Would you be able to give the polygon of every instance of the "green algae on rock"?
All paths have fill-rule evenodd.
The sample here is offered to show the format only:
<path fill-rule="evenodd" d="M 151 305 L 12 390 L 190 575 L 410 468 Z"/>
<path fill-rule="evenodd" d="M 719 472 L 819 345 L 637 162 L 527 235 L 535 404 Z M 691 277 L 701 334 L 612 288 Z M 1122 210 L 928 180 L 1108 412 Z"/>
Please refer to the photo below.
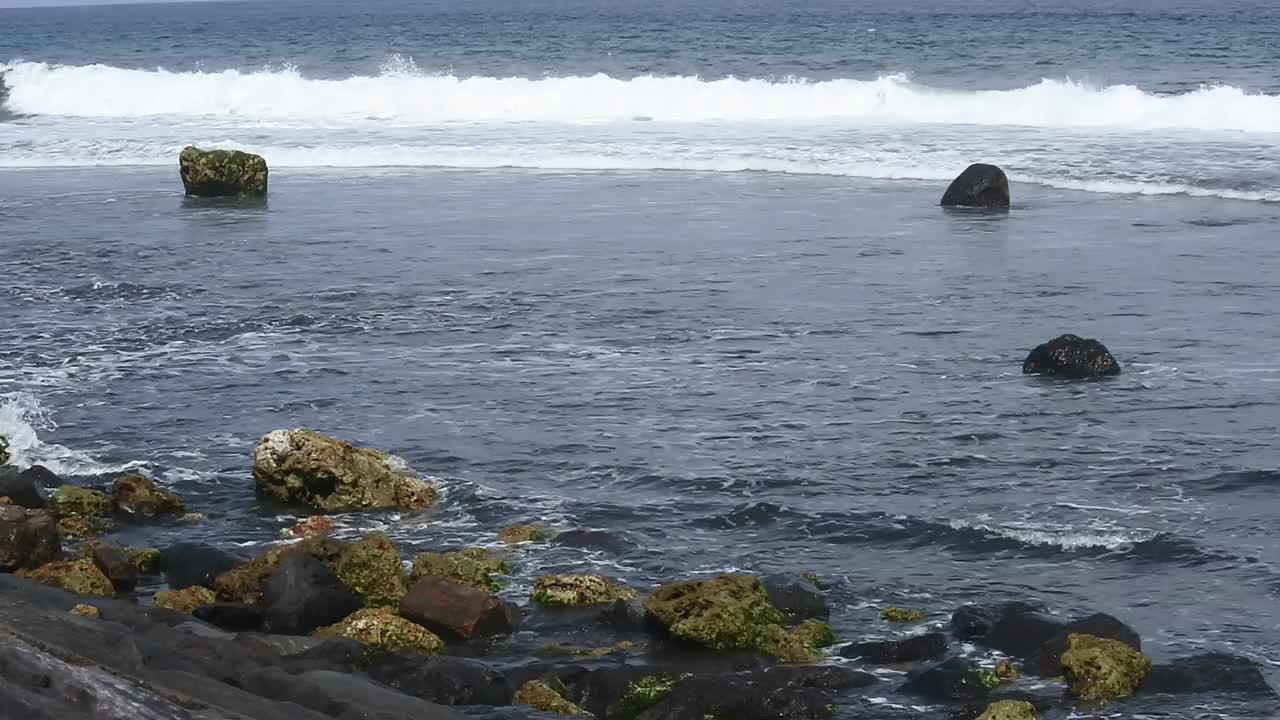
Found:
<path fill-rule="evenodd" d="M 615 654 L 624 652 L 635 646 L 631 641 L 620 641 L 611 646 L 594 648 L 569 648 L 557 643 L 548 643 L 537 650 L 533 655 L 543 658 L 565 658 L 569 657 L 592 658 L 600 658 Z"/>
<path fill-rule="evenodd" d="M 803 622 L 791 631 L 792 635 L 806 646 L 814 650 L 834 645 L 836 641 L 830 626 L 825 622 L 815 619 L 811 619 Z"/>
<path fill-rule="evenodd" d="M 547 605 L 564 606 L 574 606 L 610 602 L 617 600 L 629 600 L 635 598 L 636 592 L 632 589 L 615 584 L 608 578 L 597 575 L 549 575 L 540 577 L 535 583 L 529 599 L 533 602 Z"/>
<path fill-rule="evenodd" d="M 419 625 L 399 616 L 389 609 L 379 608 L 367 608 L 358 611 L 336 624 L 317 630 L 314 634 L 320 637 L 343 637 L 391 652 L 414 651 L 426 654 L 437 654 L 443 651 L 444 643 L 438 636 Z"/>
<path fill-rule="evenodd" d="M 650 708 L 661 702 L 670 696 L 676 683 L 675 679 L 665 676 L 645 676 L 630 684 L 618 702 L 616 716 L 621 720 L 634 720 Z"/>
<path fill-rule="evenodd" d="M 129 555 L 130 561 L 137 570 L 139 574 L 144 576 L 158 574 L 157 564 L 160 557 L 160 551 L 154 548 L 140 548 L 138 549 L 129 549 Z"/>
<path fill-rule="evenodd" d="M 492 592 L 499 590 L 499 585 L 493 576 L 507 573 L 509 569 L 506 562 L 489 551 L 479 548 L 469 548 L 462 551 L 443 553 L 421 553 L 414 558 L 410 574 L 411 581 L 415 581 L 423 577 L 432 576 L 443 577 Z"/>
<path fill-rule="evenodd" d="M 922 620 L 925 616 L 923 612 L 894 606 L 888 606 L 880 609 L 880 616 L 883 621 L 900 623 L 911 622 Z"/>
<path fill-rule="evenodd" d="M 564 697 L 544 681 L 534 680 L 526 683 L 519 688 L 512 700 L 512 704 L 523 705 L 545 712 L 574 716 L 589 717 L 593 716 Z"/>
<path fill-rule="evenodd" d="M 388 538 L 381 533 L 371 533 L 358 542 L 351 545 L 344 550 L 333 565 L 333 570 L 341 582 L 358 597 L 366 607 L 395 607 L 407 591 L 406 579 L 401 559 L 397 550 Z"/>
<path fill-rule="evenodd" d="M 1005 659 L 998 661 L 993 672 L 1000 680 L 1007 681 L 1018 678 L 1020 673 L 1009 659 Z"/>
<path fill-rule="evenodd" d="M 305 539 L 294 544 L 275 547 L 237 567 L 223 573 L 214 579 L 213 588 L 219 599 L 255 605 L 260 601 L 263 586 L 268 576 L 274 571 L 284 553 L 293 552 L 303 552 L 320 560 L 332 569 L 341 555 L 348 547 L 345 543 L 322 536 Z"/>
<path fill-rule="evenodd" d="M 1034 706 L 1027 702 L 1018 700 L 1002 700 L 990 704 L 976 720 L 1037 720 L 1037 715 Z"/>
<path fill-rule="evenodd" d="M 112 486 L 112 501 L 117 509 L 130 514 L 150 517 L 159 515 L 172 514 L 180 515 L 186 512 L 185 505 L 175 493 L 159 487 L 150 479 L 138 474 L 132 474 L 116 479 Z"/>
<path fill-rule="evenodd" d="M 262 197 L 267 194 L 269 173 L 265 159 L 260 156 L 235 150 L 201 150 L 193 146 L 188 146 L 181 151 L 179 159 L 180 175 L 187 195 L 205 197 L 226 197 L 231 196 Z"/>
<path fill-rule="evenodd" d="M 70 540 L 88 538 L 105 533 L 109 525 L 103 518 L 88 517 L 79 515 L 72 515 L 61 518 L 56 521 L 56 531 L 61 538 Z"/>
<path fill-rule="evenodd" d="M 111 513 L 113 508 L 112 502 L 104 492 L 69 485 L 65 485 L 56 489 L 48 498 L 48 508 L 51 515 L 58 520 L 73 516 L 88 517 L 104 516 Z"/>
<path fill-rule="evenodd" d="M 154 607 L 165 608 L 189 614 L 199 607 L 212 604 L 217 600 L 214 592 L 207 588 L 200 586 L 194 586 L 180 590 L 163 590 L 158 592 L 153 596 L 152 603 Z"/>
<path fill-rule="evenodd" d="M 497 537 L 500 542 L 511 544 L 526 542 L 540 542 L 546 540 L 548 536 L 547 530 L 543 526 L 534 524 L 517 524 L 499 530 Z"/>
<path fill-rule="evenodd" d="M 288 504 L 309 506 L 327 512 L 395 508 L 410 510 L 427 508 L 434 500 L 434 490 L 430 484 L 392 467 L 385 453 L 367 448 L 356 448 L 344 442 L 304 429 L 273 431 L 259 441 L 253 452 L 253 476 L 258 494 Z"/>
<path fill-rule="evenodd" d="M 115 591 L 111 581 L 97 566 L 92 560 L 80 559 L 72 561 L 57 561 L 45 564 L 32 570 L 19 570 L 15 573 L 17 577 L 60 588 L 77 594 L 107 596 L 113 596 Z"/>
<path fill-rule="evenodd" d="M 725 574 L 709 580 L 679 582 L 659 587 L 643 602 L 647 616 L 675 637 L 721 651 L 746 650 L 761 652 L 788 660 L 804 660 L 811 654 L 799 639 L 788 634 L 783 626 L 783 615 L 772 604 L 759 578 L 745 575 Z"/>
<path fill-rule="evenodd" d="M 1062 655 L 1061 664 L 1072 694 L 1079 699 L 1089 701 L 1102 701 L 1125 697 L 1133 694 L 1151 667 L 1151 662 L 1146 656 L 1121 642 L 1087 635 L 1073 633 L 1068 636 L 1067 649 Z"/>

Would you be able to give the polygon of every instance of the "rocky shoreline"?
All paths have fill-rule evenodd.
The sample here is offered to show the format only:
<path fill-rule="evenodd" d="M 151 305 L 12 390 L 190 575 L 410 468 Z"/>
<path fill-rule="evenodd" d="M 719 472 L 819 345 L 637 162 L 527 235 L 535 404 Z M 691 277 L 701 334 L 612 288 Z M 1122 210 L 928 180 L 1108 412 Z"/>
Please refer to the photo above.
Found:
<path fill-rule="evenodd" d="M 744 720 L 829 718 L 874 693 L 960 720 L 1019 720 L 1060 717 L 1101 707 L 1123 714 L 1126 701 L 1164 694 L 1231 694 L 1280 709 L 1280 701 L 1254 662 L 1216 652 L 1153 665 L 1136 630 L 1104 612 L 1068 620 L 1035 603 L 1018 600 L 956 608 L 946 626 L 928 623 L 920 608 L 881 607 L 880 619 L 905 630 L 894 638 L 834 637 L 827 623 L 832 612 L 820 576 L 723 574 L 637 589 L 600 575 L 547 575 L 538 579 L 524 604 L 496 596 L 515 555 L 485 548 L 443 548 L 407 559 L 382 533 L 337 540 L 329 512 L 426 509 L 436 499 L 432 486 L 382 453 L 304 430 L 281 430 L 263 437 L 254 451 L 253 473 L 259 498 L 317 513 L 286 532 L 292 540 L 252 557 L 209 545 L 180 543 L 161 549 L 124 547 L 109 539 L 113 529 L 144 523 L 200 522 L 180 498 L 140 474 L 123 475 L 103 489 L 69 486 L 43 468 L 0 469 L 0 718 L 376 718 L 380 719 L 594 717 L 604 720 Z M 525 524 L 502 529 L 499 541 L 531 551 L 549 540 L 549 529 Z"/>

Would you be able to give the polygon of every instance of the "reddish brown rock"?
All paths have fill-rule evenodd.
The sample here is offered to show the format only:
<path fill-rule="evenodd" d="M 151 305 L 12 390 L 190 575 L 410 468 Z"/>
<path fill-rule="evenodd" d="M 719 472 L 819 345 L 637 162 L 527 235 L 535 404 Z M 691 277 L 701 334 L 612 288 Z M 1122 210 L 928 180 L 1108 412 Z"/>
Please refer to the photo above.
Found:
<path fill-rule="evenodd" d="M 45 510 L 30 510 L 12 505 L 2 505 L 0 509 L 0 571 L 7 572 L 25 568 L 29 569 L 38 567 L 53 560 L 60 551 L 61 543 L 52 517 Z"/>
<path fill-rule="evenodd" d="M 400 615 L 435 632 L 464 639 L 481 636 L 509 634 L 518 627 L 520 618 L 517 608 L 485 591 L 472 586 L 441 577 L 425 577 L 415 583 L 401 600 L 399 608 Z"/>

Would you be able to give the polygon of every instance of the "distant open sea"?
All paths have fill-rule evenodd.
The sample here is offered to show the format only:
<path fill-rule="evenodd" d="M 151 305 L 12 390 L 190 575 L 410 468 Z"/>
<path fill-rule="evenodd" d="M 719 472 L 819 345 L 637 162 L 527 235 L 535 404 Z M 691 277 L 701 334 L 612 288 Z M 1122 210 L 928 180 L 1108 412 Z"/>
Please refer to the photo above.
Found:
<path fill-rule="evenodd" d="M 832 586 L 835 634 L 848 640 L 888 633 L 874 609 L 885 602 L 928 609 L 939 622 L 961 602 L 1035 597 L 1066 616 L 1101 609 L 1134 624 L 1155 660 L 1218 649 L 1251 657 L 1280 686 L 1280 4 L 1258 0 L 905 2 L 620 0 L 294 2 L 290 1 L 0 10 L 0 425 L 19 464 L 39 463 L 87 483 L 141 467 L 209 516 L 203 524 L 131 529 L 137 543 L 193 538 L 231 546 L 269 543 L 293 520 L 253 498 L 249 455 L 256 438 L 277 427 L 304 426 L 398 454 L 445 490 L 428 516 L 344 516 L 347 532 L 382 528 L 406 548 L 480 543 L 519 519 L 608 530 L 624 551 L 557 547 L 525 557 L 506 592 L 518 599 L 541 572 L 592 567 L 638 586 L 723 570 L 819 572 Z M 264 154 L 272 168 L 267 205 L 187 202 L 175 166 L 185 144 L 236 147 Z M 1021 376 L 1021 361 L 1030 348 L 1066 331 L 1103 340 L 1126 370 L 1107 382 L 1065 383 Z M 1014 209 L 1004 216 L 949 213 L 936 206 L 947 181 L 976 161 L 1000 164 L 1012 179 Z M 1274 708 L 1231 697 L 1147 698 L 1073 717 L 1272 719 Z M 842 718 L 945 718 L 946 710 L 905 701 L 886 683 L 841 705 Z"/>

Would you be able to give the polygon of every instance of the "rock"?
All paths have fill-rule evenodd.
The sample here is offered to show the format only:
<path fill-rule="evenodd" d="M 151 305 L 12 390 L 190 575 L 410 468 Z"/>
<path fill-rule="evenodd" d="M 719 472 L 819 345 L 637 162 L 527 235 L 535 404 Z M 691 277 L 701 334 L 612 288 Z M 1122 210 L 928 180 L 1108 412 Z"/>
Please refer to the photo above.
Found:
<path fill-rule="evenodd" d="M 578 548 L 587 550 L 604 552 L 615 555 L 623 555 L 631 549 L 632 545 L 629 541 L 605 530 L 583 529 L 571 529 L 556 534 L 552 540 L 555 545 Z"/>
<path fill-rule="evenodd" d="M 993 673 L 983 673 L 973 661 L 961 657 L 956 657 L 911 674 L 901 689 L 906 693 L 921 695 L 936 701 L 972 700 L 984 698 L 1000 683 Z"/>
<path fill-rule="evenodd" d="M 61 541 L 52 518 L 45 510 L 32 510 L 14 506 L 0 506 L 0 572 L 10 572 L 38 567 L 53 560 L 60 553 Z"/>
<path fill-rule="evenodd" d="M 213 588 L 215 578 L 241 564 L 244 560 L 237 555 L 225 550 L 201 543 L 181 542 L 170 546 L 161 551 L 155 562 L 155 569 L 163 574 L 170 588 L 179 589 L 198 585 Z"/>
<path fill-rule="evenodd" d="M 810 619 L 801 623 L 791 631 L 790 635 L 801 643 L 812 652 L 816 650 L 834 645 L 836 640 L 830 627 L 825 621 Z"/>
<path fill-rule="evenodd" d="M 993 209 L 1008 209 L 1010 205 L 1010 194 L 1008 180 L 1003 170 L 997 166 L 979 163 L 970 165 L 948 187 L 941 201 L 941 206 L 952 207 L 971 207 Z"/>
<path fill-rule="evenodd" d="M 743 673 L 694 675 L 677 681 L 671 692 L 640 715 L 643 720 L 703 720 L 708 717 L 738 720 L 794 720 L 831 717 L 836 692 L 875 682 L 874 676 L 842 668 L 779 667 L 767 670 Z"/>
<path fill-rule="evenodd" d="M 1078 634 L 1070 634 L 1067 640 L 1067 648 L 1061 657 L 1062 668 L 1073 695 L 1079 699 L 1089 701 L 1105 701 L 1129 696 L 1134 693 L 1151 667 L 1151 662 L 1147 657 L 1122 642 Z"/>
<path fill-rule="evenodd" d="M 443 578 L 425 577 L 415 582 L 401 601 L 399 607 L 400 615 L 435 632 L 464 639 L 484 636 L 509 634 L 515 630 L 519 623 L 518 611 L 511 605 L 484 591 L 468 585 Z"/>
<path fill-rule="evenodd" d="M 316 558 L 332 569 L 348 545 L 327 537 L 314 537 L 289 545 L 275 547 L 252 559 L 217 576 L 212 586 L 220 599 L 254 605 L 260 602 L 264 584 L 284 556 L 291 553 L 301 553 Z"/>
<path fill-rule="evenodd" d="M 264 613 L 261 608 L 240 603 L 216 602 L 193 609 L 191 614 L 198 619 L 211 625 L 230 632 L 244 632 L 258 630 L 262 626 L 264 619 Z"/>
<path fill-rule="evenodd" d="M 0 435 L 0 465 L 4 465 L 8 464 L 10 457 L 8 442 L 6 438 Z M 3 77 L 0 75 L 0 106 L 2 106 L 4 101 L 7 97 L 7 89 L 3 81 Z"/>
<path fill-rule="evenodd" d="M 789 661 L 804 661 L 812 658 L 812 652 L 801 640 L 788 634 L 782 625 L 783 616 L 772 604 L 759 579 L 752 576 L 725 574 L 711 580 L 680 582 L 659 587 L 645 600 L 644 605 L 648 620 L 674 637 L 720 651 L 744 650 L 758 652 Z"/>
<path fill-rule="evenodd" d="M 376 681 L 411 696 L 446 705 L 503 705 L 509 703 L 514 690 L 504 675 L 485 663 L 469 658 L 399 654 L 380 658 L 367 668 L 368 675 Z"/>
<path fill-rule="evenodd" d="M 261 156 L 234 150 L 216 150 L 204 151 L 192 146 L 188 146 L 181 151 L 179 159 L 181 178 L 187 195 L 203 197 L 227 197 L 231 196 L 266 197 L 268 184 L 268 166 Z"/>
<path fill-rule="evenodd" d="M 1000 611 L 994 608 L 970 604 L 962 606 L 953 613 L 950 622 L 951 629 L 958 639 L 963 640 L 981 639 L 986 637 L 1000 616 Z"/>
<path fill-rule="evenodd" d="M 292 527 L 281 531 L 282 536 L 289 538 L 302 538 L 326 535 L 332 532 L 336 526 L 336 522 L 333 518 L 326 516 L 312 516 L 298 523 Z"/>
<path fill-rule="evenodd" d="M 944 633 L 932 632 L 921 635 L 917 635 L 898 640 L 887 640 L 867 641 L 853 644 L 841 649 L 839 653 L 843 658 L 860 658 L 865 662 L 873 664 L 893 664 L 915 662 L 937 659 L 946 653 L 947 638 Z"/>
<path fill-rule="evenodd" d="M 1093 339 L 1086 339 L 1067 333 L 1039 346 L 1030 352 L 1023 364 L 1023 374 L 1051 375 L 1072 378 L 1092 378 L 1117 375 L 1121 372 L 1121 367 L 1103 344 Z"/>
<path fill-rule="evenodd" d="M 128 550 L 129 560 L 137 572 L 141 576 L 151 576 L 159 573 L 159 561 L 161 554 L 157 549 L 151 548 L 137 548 Z"/>
<path fill-rule="evenodd" d="M 66 483 L 62 478 L 47 468 L 41 465 L 34 465 L 22 471 L 19 476 L 22 480 L 30 482 L 39 487 L 47 489 L 54 489 L 62 486 Z"/>
<path fill-rule="evenodd" d="M 57 519 L 61 519 L 74 516 L 85 517 L 105 516 L 112 512 L 112 502 L 105 494 L 99 491 L 74 486 L 64 485 L 53 492 L 48 499 L 49 512 Z"/>
<path fill-rule="evenodd" d="M 10 498 L 11 504 L 30 509 L 41 509 L 47 507 L 47 498 L 43 489 L 35 481 L 13 467 L 0 467 L 0 496 Z"/>
<path fill-rule="evenodd" d="M 908 609 L 892 606 L 888 606 L 881 609 L 879 613 L 881 619 L 888 622 L 897 623 L 903 623 L 916 622 L 924 619 L 925 614 L 919 610 Z"/>
<path fill-rule="evenodd" d="M 827 620 L 830 614 L 829 604 L 826 594 L 809 578 L 799 574 L 775 574 L 762 577 L 762 582 L 772 604 L 783 613 L 787 620 L 791 622 L 810 619 Z"/>
<path fill-rule="evenodd" d="M 91 605 L 81 604 L 76 604 L 69 612 L 73 615 L 88 618 L 95 619 L 100 617 L 100 613 L 99 609 Z"/>
<path fill-rule="evenodd" d="M 1067 623 L 1060 618 L 1039 612 L 1022 610 L 1019 606 L 1005 611 L 986 636 L 985 643 L 990 647 L 1012 656 L 1026 658 L 1034 654 L 1039 648 L 1066 628 Z"/>
<path fill-rule="evenodd" d="M 67 540 L 83 539 L 103 534 L 110 529 L 111 524 L 107 519 L 100 517 L 89 517 L 78 515 L 73 515 L 57 519 L 55 527 L 60 538 Z"/>
<path fill-rule="evenodd" d="M 511 544 L 526 542 L 540 542 L 546 540 L 548 536 L 546 529 L 540 525 L 531 524 L 527 525 L 513 525 L 500 530 L 497 537 L 500 542 Z"/>
<path fill-rule="evenodd" d="M 291 505 L 307 505 L 328 512 L 384 508 L 419 509 L 428 507 L 434 500 L 434 489 L 423 481 L 392 469 L 385 454 L 375 450 L 355 447 L 309 430 L 276 430 L 261 438 L 253 453 L 253 474 L 259 494 Z"/>
<path fill-rule="evenodd" d="M 1186 658 L 1178 659 L 1166 664 L 1153 665 L 1143 679 L 1138 689 L 1138 693 L 1149 694 L 1159 693 L 1170 694 L 1230 693 L 1274 697 L 1276 693 L 1268 684 L 1258 664 L 1248 658 L 1222 653 L 1207 653 Z"/>
<path fill-rule="evenodd" d="M 511 701 L 515 704 L 524 705 L 541 711 L 565 715 L 575 716 L 592 717 L 592 715 L 572 703 L 543 681 L 535 680 L 526 683 L 518 689 Z"/>
<path fill-rule="evenodd" d="M 268 633 L 303 635 L 322 627 L 335 624 L 360 608 L 360 601 L 323 562 L 305 553 L 293 552 L 284 554 L 264 583 L 261 601 L 263 609 L 263 627 Z"/>
<path fill-rule="evenodd" d="M 1140 652 L 1142 648 L 1140 636 L 1135 630 L 1115 617 L 1102 613 L 1096 613 L 1085 618 L 1070 623 L 1059 633 L 1044 643 L 1030 659 L 1027 666 L 1031 672 L 1046 677 L 1054 677 L 1061 673 L 1061 657 L 1067 647 L 1068 638 L 1072 633 L 1119 641 Z"/>
<path fill-rule="evenodd" d="M 133 589 L 138 583 L 139 571 L 129 550 L 123 546 L 108 542 L 92 542 L 80 547 L 81 556 L 92 561 L 110 580 L 115 589 L 120 592 L 126 592 Z"/>
<path fill-rule="evenodd" d="M 636 593 L 633 589 L 616 585 L 608 578 L 596 575 L 548 575 L 538 578 L 533 587 L 530 598 L 532 602 L 548 605 L 561 606 L 575 606 L 611 602 L 617 600 L 628 600 L 636 597 Z"/>
<path fill-rule="evenodd" d="M 371 533 L 361 540 L 345 549 L 338 558 L 334 569 L 337 576 L 348 589 L 355 593 L 363 605 L 370 607 L 396 607 L 407 590 L 403 565 L 397 550 L 387 537 L 380 533 Z"/>
<path fill-rule="evenodd" d="M 115 480 L 112 487 L 112 500 L 118 510 L 135 516 L 152 517 L 169 514 L 181 515 L 186 512 L 185 506 L 176 494 L 158 487 L 153 481 L 139 474 L 130 474 Z"/>
<path fill-rule="evenodd" d="M 480 548 L 469 548 L 463 551 L 444 553 L 422 553 L 414 558 L 410 576 L 412 581 L 431 576 L 444 577 L 492 592 L 498 591 L 499 586 L 494 576 L 507 573 L 509 569 L 506 562 L 490 552 Z"/>
<path fill-rule="evenodd" d="M 14 574 L 18 577 L 54 587 L 58 587 L 73 593 L 89 595 L 114 596 L 114 588 L 110 580 L 91 560 L 82 559 L 73 561 L 57 561 L 48 563 L 34 569 L 20 569 Z"/>
<path fill-rule="evenodd" d="M 608 714 L 624 718 L 636 718 L 650 708 L 666 700 L 673 692 L 676 682 L 672 677 L 647 675 L 629 684 L 625 692 L 616 704 L 614 712 Z"/>
<path fill-rule="evenodd" d="M 439 637 L 419 625 L 396 615 L 393 610 L 382 608 L 367 608 L 356 612 L 334 625 L 318 630 L 315 635 L 322 637 L 344 637 L 391 652 L 410 651 L 426 654 L 437 654 L 443 651 L 444 644 Z"/>
<path fill-rule="evenodd" d="M 336 720 L 380 720 L 387 717 L 396 720 L 462 720 L 462 716 L 451 709 L 382 687 L 357 675 L 328 671 L 310 671 L 301 674 L 300 678 L 309 683 L 312 688 L 307 690 L 317 704 L 341 709 Z"/>
<path fill-rule="evenodd" d="M 1002 700 L 989 705 L 986 709 L 978 718 L 978 720 L 1037 720 L 1037 714 L 1034 706 L 1029 702 L 1017 700 Z"/>
<path fill-rule="evenodd" d="M 196 608 L 214 603 L 216 598 L 213 592 L 207 588 L 197 586 L 193 586 L 180 590 L 163 590 L 156 593 L 152 599 L 152 607 L 165 608 L 189 614 L 193 612 Z"/>
<path fill-rule="evenodd" d="M 640 632 L 645 629 L 645 616 L 643 611 L 628 601 L 622 600 L 617 600 L 598 613 L 595 618 L 596 622 L 621 633 L 631 633 Z"/>

